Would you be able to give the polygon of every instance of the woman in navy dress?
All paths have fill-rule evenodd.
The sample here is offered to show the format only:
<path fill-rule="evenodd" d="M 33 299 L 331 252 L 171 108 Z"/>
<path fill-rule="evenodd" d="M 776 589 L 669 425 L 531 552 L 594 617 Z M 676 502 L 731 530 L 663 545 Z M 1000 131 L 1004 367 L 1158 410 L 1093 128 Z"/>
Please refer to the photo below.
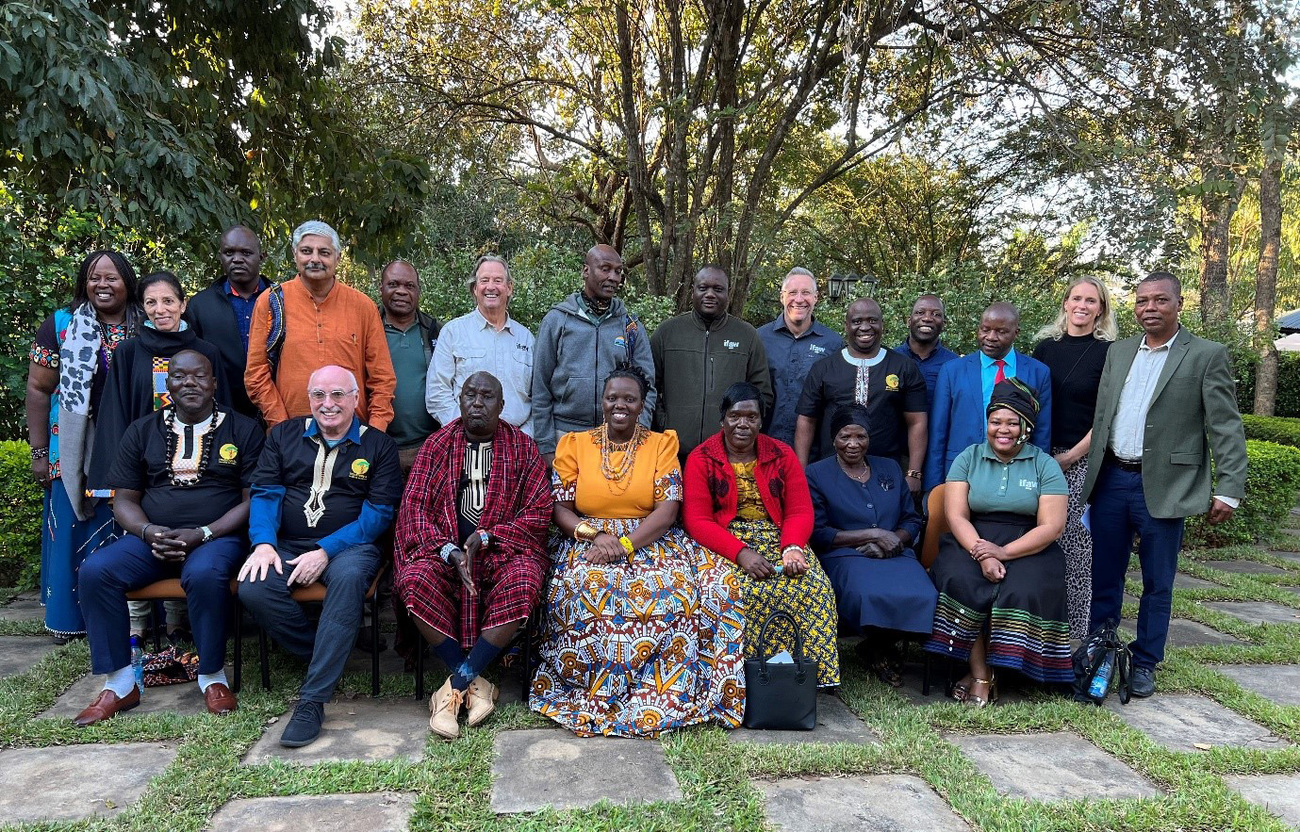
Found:
<path fill-rule="evenodd" d="M 836 409 L 830 421 L 835 455 L 811 464 L 806 471 L 815 512 L 815 527 L 810 541 L 836 592 L 841 631 L 863 635 L 859 649 L 876 676 L 893 687 L 902 685 L 899 641 L 904 633 L 930 634 L 938 593 L 911 546 L 920 534 L 921 520 L 898 463 L 891 459 L 869 455 L 869 413 L 860 404 L 852 404 Z"/>

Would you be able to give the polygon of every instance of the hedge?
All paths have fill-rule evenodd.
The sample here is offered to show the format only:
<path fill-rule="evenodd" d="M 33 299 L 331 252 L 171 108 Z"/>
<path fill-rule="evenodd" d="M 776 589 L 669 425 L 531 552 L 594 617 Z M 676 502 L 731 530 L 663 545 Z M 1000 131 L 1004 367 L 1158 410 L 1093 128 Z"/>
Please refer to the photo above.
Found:
<path fill-rule="evenodd" d="M 1260 440 L 1247 440 L 1248 468 L 1245 498 L 1228 523 L 1212 527 L 1202 515 L 1188 519 L 1185 547 L 1202 548 L 1254 543 L 1259 540 L 1271 538 L 1283 525 L 1296 501 L 1297 492 L 1300 488 L 1300 448 Z"/>
<path fill-rule="evenodd" d="M 1274 417 L 1266 417 L 1243 414 L 1242 417 L 1247 438 L 1272 442 L 1293 447 L 1300 448 L 1300 418 Z"/>
<path fill-rule="evenodd" d="M 35 588 L 39 582 L 40 560 L 40 530 L 43 497 L 42 490 L 33 480 L 31 470 L 30 447 L 25 441 L 0 441 L 0 587 Z"/>
<path fill-rule="evenodd" d="M 1277 416 L 1300 417 L 1300 353 L 1285 352 L 1279 354 L 1277 389 L 1274 412 Z M 1232 352 L 1237 384 L 1237 398 L 1239 409 L 1243 414 L 1254 412 L 1254 387 L 1256 367 L 1260 358 L 1256 353 L 1238 350 Z"/>

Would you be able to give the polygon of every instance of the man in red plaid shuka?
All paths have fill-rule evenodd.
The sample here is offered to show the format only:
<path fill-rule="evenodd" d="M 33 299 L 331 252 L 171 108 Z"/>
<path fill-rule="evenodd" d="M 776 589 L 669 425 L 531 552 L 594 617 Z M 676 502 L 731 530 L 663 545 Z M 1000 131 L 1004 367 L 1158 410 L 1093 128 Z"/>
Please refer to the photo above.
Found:
<path fill-rule="evenodd" d="M 462 705 L 468 705 L 468 726 L 478 725 L 493 711 L 498 689 L 480 675 L 495 660 L 539 601 L 549 563 L 545 545 L 553 505 L 549 469 L 532 438 L 500 418 L 504 400 L 499 380 L 481 371 L 467 378 L 459 395 L 460 417 L 433 434 L 421 448 L 409 476 L 396 527 L 394 589 L 412 616 L 419 632 L 453 672 L 431 699 L 430 729 L 447 740 L 459 736 L 458 717 Z"/>

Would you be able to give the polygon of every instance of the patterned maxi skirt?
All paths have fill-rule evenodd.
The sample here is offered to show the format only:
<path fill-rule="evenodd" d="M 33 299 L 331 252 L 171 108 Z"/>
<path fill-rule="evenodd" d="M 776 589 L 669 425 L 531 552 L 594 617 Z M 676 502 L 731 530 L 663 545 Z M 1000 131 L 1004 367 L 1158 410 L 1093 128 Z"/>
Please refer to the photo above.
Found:
<path fill-rule="evenodd" d="M 1065 470 L 1064 474 L 1069 490 L 1066 526 L 1059 543 L 1065 554 L 1065 575 L 1067 595 L 1068 616 L 1071 638 L 1084 640 L 1089 632 L 1090 607 L 1092 592 L 1092 540 L 1089 530 L 1083 526 L 1081 519 L 1086 507 L 1082 499 L 1082 491 L 1088 470 L 1088 461 L 1086 455 Z M 1069 449 L 1053 449 L 1054 455 Z"/>
<path fill-rule="evenodd" d="M 743 714 L 744 694 L 742 649 L 743 625 L 739 585 L 725 561 L 697 544 L 675 527 L 655 542 L 634 552 L 631 564 L 593 565 L 583 559 L 589 544 L 568 539 L 552 539 L 552 569 L 546 591 L 539 668 L 533 680 L 529 706 L 581 736 L 655 737 L 662 732 L 714 720 L 725 727 L 737 727 Z M 599 529 L 617 535 L 630 534 L 640 520 L 614 520 L 583 518 Z"/>
<path fill-rule="evenodd" d="M 1068 683 L 1073 681 L 1068 625 L 1066 621 L 1065 556 L 1059 544 L 1053 543 L 1039 553 L 1005 562 L 1006 574 L 1002 581 L 995 583 L 984 578 L 981 568 L 948 532 L 941 537 L 939 552 L 931 570 L 940 593 L 932 633 L 924 649 L 962 661 L 968 660 L 972 646 L 983 631 L 988 633 L 987 661 L 990 665 L 1015 670 L 1041 683 Z M 1002 546 L 1017 539 L 1036 524 L 1033 517 L 1000 512 L 972 517 L 972 524 L 982 538 Z"/>
<path fill-rule="evenodd" d="M 836 641 L 838 617 L 833 587 L 815 556 L 808 556 L 809 570 L 795 579 L 779 576 L 761 581 L 752 580 L 737 565 L 732 568 L 741 588 L 745 615 L 745 654 L 748 659 L 757 656 L 757 642 L 763 622 L 774 612 L 782 611 L 791 615 L 798 625 L 806 658 L 816 661 L 818 668 L 818 684 L 821 688 L 838 686 L 840 682 L 838 650 Z M 731 533 L 772 564 L 781 563 L 780 529 L 769 520 L 753 521 L 735 520 L 727 527 Z M 768 653 L 784 650 L 795 651 L 795 640 L 787 622 L 778 619 L 768 630 Z"/>
<path fill-rule="evenodd" d="M 55 478 L 45 490 L 43 520 L 41 534 L 41 601 L 45 608 L 45 628 L 56 635 L 71 636 L 85 633 L 85 626 L 80 607 L 77 589 L 80 565 L 92 551 L 117 538 L 120 533 L 107 500 L 98 500 L 92 517 L 85 521 L 78 520 L 61 480 Z"/>

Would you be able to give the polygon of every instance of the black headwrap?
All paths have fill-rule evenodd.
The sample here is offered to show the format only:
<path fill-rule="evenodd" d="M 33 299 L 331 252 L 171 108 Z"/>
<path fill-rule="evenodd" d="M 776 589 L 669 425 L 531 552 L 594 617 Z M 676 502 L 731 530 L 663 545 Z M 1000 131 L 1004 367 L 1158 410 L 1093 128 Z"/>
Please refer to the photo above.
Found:
<path fill-rule="evenodd" d="M 1009 409 L 1021 418 L 1022 430 L 1019 444 L 1024 444 L 1032 433 L 1040 408 L 1037 396 L 1032 389 L 1016 378 L 1012 377 L 997 383 L 994 387 L 986 413 L 986 417 L 998 409 Z"/>
<path fill-rule="evenodd" d="M 860 426 L 869 433 L 870 429 L 869 413 L 863 405 L 856 403 L 851 403 L 836 408 L 831 416 L 830 425 L 830 435 L 833 439 L 845 425 L 855 424 Z"/>

